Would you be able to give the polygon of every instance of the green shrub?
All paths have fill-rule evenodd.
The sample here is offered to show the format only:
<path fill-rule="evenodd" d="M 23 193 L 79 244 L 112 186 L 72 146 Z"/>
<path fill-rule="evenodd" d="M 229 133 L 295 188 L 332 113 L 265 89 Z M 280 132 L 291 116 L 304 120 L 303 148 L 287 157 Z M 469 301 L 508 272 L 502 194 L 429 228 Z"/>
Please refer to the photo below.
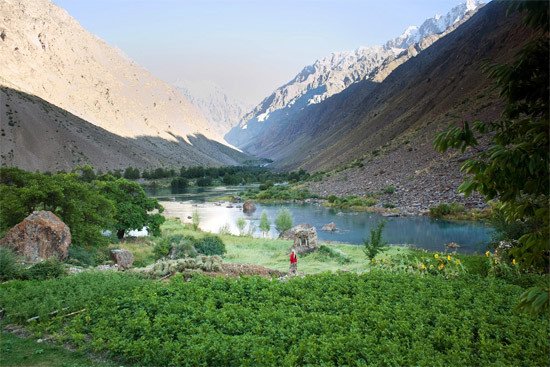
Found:
<path fill-rule="evenodd" d="M 18 262 L 18 257 L 10 248 L 0 247 L 0 281 L 3 281 L 20 278 L 22 271 L 22 266 Z"/>
<path fill-rule="evenodd" d="M 245 231 L 244 232 L 246 225 L 246 221 L 243 217 L 239 217 L 236 221 L 236 224 L 239 231 L 239 235 L 242 236 L 244 235 Z"/>
<path fill-rule="evenodd" d="M 197 210 L 194 210 L 192 214 L 192 225 L 194 230 L 197 231 L 199 227 L 200 223 L 200 215 Z"/>
<path fill-rule="evenodd" d="M 259 185 L 259 190 L 264 191 L 262 190 L 266 190 L 274 186 L 274 183 L 271 181 L 266 181 L 266 182 Z"/>
<path fill-rule="evenodd" d="M 390 186 L 386 186 L 383 190 L 383 193 L 386 194 L 390 195 L 394 193 L 395 193 L 396 189 L 393 185 L 388 185 Z"/>
<path fill-rule="evenodd" d="M 465 207 L 461 204 L 456 202 L 450 204 L 446 203 L 442 203 L 434 207 L 430 208 L 430 216 L 434 218 L 442 218 L 446 216 L 460 214 L 466 211 Z"/>
<path fill-rule="evenodd" d="M 198 239 L 194 241 L 194 246 L 197 251 L 202 254 L 211 256 L 212 255 L 222 255 L 226 252 L 225 245 L 221 239 L 221 238 L 215 235 L 208 234 L 203 237 Z"/>
<path fill-rule="evenodd" d="M 170 259 L 177 259 L 187 257 L 197 257 L 198 253 L 193 244 L 192 240 L 188 238 L 185 238 L 178 242 L 172 245 L 170 252 Z"/>
<path fill-rule="evenodd" d="M 188 187 L 189 183 L 187 179 L 182 177 L 176 177 L 171 180 L 171 188 L 174 190 L 179 190 L 184 189 Z"/>
<path fill-rule="evenodd" d="M 337 196 L 333 195 L 329 195 L 327 199 L 329 203 L 333 203 L 338 199 Z"/>
<path fill-rule="evenodd" d="M 24 271 L 23 277 L 27 279 L 36 280 L 42 280 L 60 277 L 67 274 L 64 264 L 60 261 L 54 258 L 51 258 L 35 264 L 29 268 Z"/>
<path fill-rule="evenodd" d="M 385 221 L 380 221 L 375 228 L 370 230 L 370 240 L 365 238 L 364 243 L 364 251 L 368 258 L 372 260 L 380 252 L 385 250 L 386 243 L 382 240 L 382 233 L 386 223 Z"/>
<path fill-rule="evenodd" d="M 279 211 L 275 220 L 275 226 L 276 230 L 280 233 L 278 234 L 281 235 L 286 231 L 292 228 L 293 222 L 292 216 L 289 210 L 285 208 L 280 210 Z"/>
<path fill-rule="evenodd" d="M 212 186 L 213 183 L 211 178 L 209 177 L 203 177 L 198 179 L 197 178 L 196 184 L 197 186 L 202 187 Z"/>

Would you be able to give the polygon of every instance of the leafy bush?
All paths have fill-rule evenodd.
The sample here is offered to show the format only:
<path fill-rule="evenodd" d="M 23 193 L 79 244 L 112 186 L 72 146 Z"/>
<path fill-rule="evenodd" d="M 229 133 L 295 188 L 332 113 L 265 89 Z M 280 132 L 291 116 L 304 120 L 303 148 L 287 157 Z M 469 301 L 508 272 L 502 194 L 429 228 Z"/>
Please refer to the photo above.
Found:
<path fill-rule="evenodd" d="M 365 238 L 364 243 L 364 251 L 368 258 L 372 260 L 380 252 L 385 250 L 386 243 L 382 240 L 382 233 L 386 223 L 385 221 L 380 221 L 375 228 L 370 230 L 370 240 Z"/>
<path fill-rule="evenodd" d="M 174 190 L 180 190 L 184 189 L 188 187 L 189 183 L 187 179 L 182 177 L 176 177 L 171 180 L 171 188 Z"/>
<path fill-rule="evenodd" d="M 546 366 L 550 352 L 548 333 L 550 318 L 548 314 L 532 317 L 515 312 L 516 301 L 525 290 L 498 279 L 466 275 L 451 281 L 439 276 L 391 273 L 374 270 L 366 274 L 322 274 L 280 282 L 254 277 L 231 278 L 195 277 L 188 283 L 176 275 L 171 282 L 157 282 L 126 274 L 86 273 L 39 282 L 9 282 L 0 285 L 0 308 L 5 309 L 5 322 L 23 324 L 29 317 L 40 316 L 37 322 L 27 325 L 33 333 L 56 335 L 58 344 L 69 343 L 87 352 L 116 355 L 121 363 L 148 366 L 241 366 L 330 366 L 334 365 L 417 366 Z M 51 311 L 67 308 L 67 312 L 82 310 L 84 304 L 87 310 L 68 319 L 50 315 Z M 174 263 L 192 262 L 196 266 L 194 259 L 181 259 Z"/>
<path fill-rule="evenodd" d="M 337 200 L 337 196 L 333 195 L 329 195 L 327 199 L 329 203 L 333 203 Z"/>
<path fill-rule="evenodd" d="M 78 266 L 95 266 L 104 263 L 109 260 L 110 256 L 109 249 L 105 247 L 85 246 L 75 246 L 69 246 L 69 257 L 66 262 Z"/>
<path fill-rule="evenodd" d="M 264 211 L 263 210 L 260 218 L 260 222 L 259 226 L 264 236 L 270 231 L 271 225 L 266 212 Z"/>
<path fill-rule="evenodd" d="M 275 226 L 276 230 L 280 233 L 278 234 L 281 235 L 286 231 L 292 228 L 293 222 L 292 216 L 289 210 L 285 208 L 280 210 L 279 211 L 275 220 Z"/>
<path fill-rule="evenodd" d="M 208 234 L 201 238 L 194 240 L 194 246 L 197 251 L 202 254 L 211 256 L 212 255 L 222 255 L 226 252 L 225 245 L 221 239 L 221 238 L 215 235 Z"/>
<path fill-rule="evenodd" d="M 64 264 L 60 261 L 54 258 L 51 258 L 35 264 L 29 268 L 25 270 L 24 275 L 25 279 L 38 280 L 42 280 L 60 277 L 67 274 Z"/>
<path fill-rule="evenodd" d="M 460 213 L 464 213 L 466 210 L 462 204 L 454 202 L 450 204 L 442 203 L 435 207 L 430 208 L 430 216 L 434 218 L 442 218 L 446 216 L 459 214 Z"/>
<path fill-rule="evenodd" d="M 4 281 L 14 279 L 18 279 L 21 275 L 22 271 L 22 267 L 18 262 L 18 258 L 14 252 L 10 248 L 0 247 L 0 281 Z"/>
<path fill-rule="evenodd" d="M 198 179 L 197 178 L 196 184 L 197 186 L 202 187 L 212 186 L 213 183 L 211 178 L 209 177 L 203 177 Z"/>
<path fill-rule="evenodd" d="M 396 189 L 395 186 L 391 185 L 387 186 L 381 191 L 385 194 L 391 195 L 391 194 L 395 193 Z"/>
<path fill-rule="evenodd" d="M 244 235 L 244 231 L 246 226 L 246 221 L 243 217 L 240 217 L 236 220 L 236 224 L 239 231 L 239 235 L 242 236 Z"/>
<path fill-rule="evenodd" d="M 169 255 L 171 259 L 178 259 L 186 257 L 197 257 L 198 253 L 193 244 L 192 240 L 188 238 L 184 238 L 177 243 L 173 244 L 170 251 Z"/>

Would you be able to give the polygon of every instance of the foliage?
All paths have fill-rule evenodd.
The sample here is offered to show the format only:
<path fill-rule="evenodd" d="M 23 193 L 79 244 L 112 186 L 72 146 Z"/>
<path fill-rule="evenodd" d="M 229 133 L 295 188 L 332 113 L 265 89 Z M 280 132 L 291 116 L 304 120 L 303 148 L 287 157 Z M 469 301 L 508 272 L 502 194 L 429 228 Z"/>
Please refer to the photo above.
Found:
<path fill-rule="evenodd" d="M 177 243 L 173 244 L 170 253 L 170 258 L 176 259 L 187 257 L 195 258 L 198 254 L 198 253 L 193 244 L 193 240 L 184 238 Z"/>
<path fill-rule="evenodd" d="M 0 337 L 0 366 L 5 366 L 16 367 L 41 366 L 83 367 L 118 367 L 120 364 L 103 360 L 99 361 L 91 359 L 83 353 L 74 351 L 70 351 L 63 347 L 50 345 L 49 343 L 38 342 L 32 339 L 24 339 L 20 337 L 3 331 Z"/>
<path fill-rule="evenodd" d="M 16 168 L 0 168 L 0 227 L 4 230 L 13 226 L 21 221 L 35 210 L 47 210 L 51 211 L 67 224 L 71 231 L 73 244 L 78 246 L 89 245 L 104 245 L 108 240 L 101 235 L 101 230 L 112 227 L 114 221 L 113 214 L 115 210 L 112 201 L 105 197 L 95 185 L 95 181 L 91 183 L 80 181 L 78 174 L 67 174 L 63 173 L 51 175 L 27 172 Z"/>
<path fill-rule="evenodd" d="M 230 235 L 231 233 L 230 227 L 228 223 L 226 223 L 226 224 L 221 227 L 220 226 L 219 232 L 218 230 L 219 235 Z"/>
<path fill-rule="evenodd" d="M 364 197 L 360 197 L 353 195 L 345 197 L 337 197 L 332 194 L 329 198 L 327 206 L 342 209 L 350 209 L 359 210 L 364 208 L 368 208 L 374 206 L 378 201 L 373 197 L 368 196 Z"/>
<path fill-rule="evenodd" d="M 0 285 L 0 307 L 6 310 L 5 322 L 22 323 L 30 317 L 41 316 L 39 320 L 26 326 L 38 336 L 48 333 L 59 344 L 69 343 L 80 350 L 118 358 L 122 362 L 144 366 L 228 366 L 232 365 L 275 366 L 387 365 L 392 366 L 538 366 L 547 365 L 550 346 L 547 336 L 550 323 L 547 313 L 535 318 L 514 312 L 515 302 L 524 289 L 495 278 L 464 277 L 450 281 L 442 277 L 373 271 L 362 275 L 346 273 L 317 275 L 280 282 L 254 277 L 239 278 L 197 277 L 186 283 L 183 276 L 174 276 L 170 282 L 158 282 L 120 273 L 88 273 L 40 282 L 10 282 Z M 87 310 L 68 318 L 49 313 L 66 308 L 67 313 L 81 310 L 84 304 Z"/>
<path fill-rule="evenodd" d="M 21 266 L 15 253 L 11 249 L 4 247 L 0 247 L 0 281 L 4 281 L 14 279 L 19 279 L 23 270 Z"/>
<path fill-rule="evenodd" d="M 236 221 L 236 225 L 239 231 L 239 235 L 242 236 L 244 235 L 245 231 L 246 224 L 246 220 L 242 217 L 239 217 Z"/>
<path fill-rule="evenodd" d="M 536 286 L 530 288 L 523 293 L 520 297 L 520 302 L 517 306 L 517 309 L 534 315 L 548 315 L 548 311 L 550 310 L 550 286 L 542 287 Z"/>
<path fill-rule="evenodd" d="M 123 176 L 125 179 L 134 180 L 139 179 L 141 176 L 140 172 L 138 168 L 137 168 L 130 167 L 126 168 L 123 174 Z"/>
<path fill-rule="evenodd" d="M 197 179 L 196 184 L 196 185 L 202 187 L 212 186 L 213 184 L 213 182 L 211 178 L 209 177 L 204 177 Z"/>
<path fill-rule="evenodd" d="M 383 230 L 386 224 L 386 221 L 380 221 L 375 228 L 370 229 L 370 240 L 365 238 L 364 243 L 364 251 L 367 256 L 371 260 L 375 258 L 377 254 L 385 250 L 387 245 L 384 241 L 382 237 Z"/>
<path fill-rule="evenodd" d="M 275 223 L 275 228 L 279 233 L 279 235 L 281 235 L 286 231 L 292 228 L 293 223 L 293 219 L 291 214 L 289 210 L 285 208 L 278 211 L 277 216 L 274 223 Z"/>
<path fill-rule="evenodd" d="M 328 258 L 333 259 L 342 264 L 350 263 L 351 261 L 345 254 L 338 250 L 334 248 L 330 247 L 326 245 L 321 245 L 317 251 L 320 255 L 325 256 Z"/>
<path fill-rule="evenodd" d="M 382 191 L 385 195 L 386 194 L 390 195 L 396 192 L 396 190 L 395 186 L 391 185 L 387 185 Z"/>
<path fill-rule="evenodd" d="M 179 190 L 184 189 L 188 187 L 189 183 L 187 179 L 182 177 L 176 177 L 172 179 L 170 184 L 172 189 Z"/>
<path fill-rule="evenodd" d="M 192 225 L 194 230 L 197 231 L 199 227 L 200 223 L 200 215 L 198 211 L 199 210 L 194 210 L 192 214 Z"/>
<path fill-rule="evenodd" d="M 209 234 L 195 240 L 194 241 L 194 246 L 198 252 L 202 254 L 211 256 L 212 255 L 222 255 L 226 252 L 225 245 L 220 237 L 213 235 Z"/>
<path fill-rule="evenodd" d="M 307 189 L 298 188 L 288 185 L 274 185 L 261 190 L 262 186 L 260 187 L 260 191 L 251 189 L 247 190 L 244 195 L 248 199 L 263 202 L 292 201 L 293 200 L 300 201 L 312 198 L 317 198 L 318 196 L 313 194 Z"/>
<path fill-rule="evenodd" d="M 447 203 L 442 203 L 436 206 L 429 209 L 429 215 L 434 218 L 442 218 L 446 216 L 462 213 L 466 211 L 465 207 L 462 204 L 455 202 L 449 204 Z"/>
<path fill-rule="evenodd" d="M 459 148 L 463 151 L 478 144 L 474 133 L 488 133 L 491 139 L 489 148 L 477 152 L 472 159 L 466 160 L 461 170 L 471 176 L 459 187 L 460 191 L 469 194 L 474 191 L 481 193 L 487 200 L 498 198 L 502 204 L 501 209 L 506 221 L 510 223 L 524 222 L 530 224 L 530 230 L 517 239 L 519 245 L 513 248 L 514 255 L 525 268 L 533 267 L 541 271 L 549 271 L 550 253 L 549 165 L 550 161 L 549 128 L 549 47 L 548 28 L 549 10 L 546 3 L 538 2 L 525 2 L 515 1 L 511 3 L 510 11 L 520 10 L 525 14 L 527 23 L 537 30 L 536 37 L 526 44 L 509 65 L 487 64 L 484 71 L 492 78 L 506 104 L 501 119 L 486 123 L 476 122 L 471 129 L 469 122 L 460 127 L 452 127 L 438 135 L 434 143 L 437 149 L 444 151 L 450 148 Z"/>
<path fill-rule="evenodd" d="M 261 214 L 259 227 L 262 232 L 264 236 L 270 231 L 271 225 L 266 212 L 262 210 L 262 214 Z"/>
<path fill-rule="evenodd" d="M 116 210 L 114 227 L 117 231 L 118 238 L 123 238 L 125 231 L 146 227 L 150 233 L 156 236 L 160 235 L 160 225 L 164 222 L 164 218 L 159 214 L 149 214 L 156 209 L 160 213 L 164 210 L 156 199 L 148 198 L 140 184 L 123 179 L 116 179 L 118 180 L 97 181 L 96 184 L 103 195 L 111 200 L 115 205 Z"/>
<path fill-rule="evenodd" d="M 68 274 L 62 262 L 54 258 L 51 258 L 38 263 L 33 265 L 29 268 L 25 270 L 24 275 L 25 279 L 37 280 L 41 280 L 55 278 Z"/>

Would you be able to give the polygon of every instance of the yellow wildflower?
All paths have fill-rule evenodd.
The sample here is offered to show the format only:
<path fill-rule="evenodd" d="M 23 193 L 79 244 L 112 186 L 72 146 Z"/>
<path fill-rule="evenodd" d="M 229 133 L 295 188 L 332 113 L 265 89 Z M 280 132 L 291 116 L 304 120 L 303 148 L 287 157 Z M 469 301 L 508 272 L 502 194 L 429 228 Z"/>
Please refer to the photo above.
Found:
<path fill-rule="evenodd" d="M 439 254 L 435 253 L 437 254 L 434 254 L 434 258 L 437 259 L 439 258 Z"/>
<path fill-rule="evenodd" d="M 460 264 L 461 263 L 459 259 L 456 259 L 455 262 L 456 264 Z"/>
<path fill-rule="evenodd" d="M 420 267 L 421 270 L 426 270 L 426 265 L 422 263 Z"/>
<path fill-rule="evenodd" d="M 489 257 L 490 255 L 490 251 L 486 251 L 485 254 L 486 257 Z"/>
<path fill-rule="evenodd" d="M 451 256 L 449 255 L 447 255 L 447 260 L 450 261 L 451 260 Z"/>
<path fill-rule="evenodd" d="M 513 265 L 517 265 L 515 264 L 517 263 L 515 259 L 513 259 L 512 262 Z"/>
<path fill-rule="evenodd" d="M 438 269 L 441 270 L 446 266 L 442 263 L 440 265 L 439 263 Z"/>

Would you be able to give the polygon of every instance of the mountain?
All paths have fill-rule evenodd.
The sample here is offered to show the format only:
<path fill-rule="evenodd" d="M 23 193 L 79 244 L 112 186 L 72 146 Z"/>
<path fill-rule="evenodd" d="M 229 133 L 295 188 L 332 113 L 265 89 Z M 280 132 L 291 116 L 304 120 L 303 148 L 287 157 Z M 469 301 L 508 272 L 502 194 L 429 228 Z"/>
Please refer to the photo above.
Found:
<path fill-rule="evenodd" d="M 502 110 L 502 103 L 492 83 L 482 71 L 484 63 L 488 60 L 499 63 L 509 62 L 531 36 L 531 31 L 524 27 L 518 14 L 506 17 L 506 3 L 492 2 L 480 9 L 469 19 L 455 29 L 423 49 L 421 43 L 408 48 L 405 60 L 394 67 L 390 61 L 377 70 L 374 77 L 358 82 L 318 104 L 310 105 L 290 118 L 269 125 L 247 147 L 265 157 L 271 158 L 279 169 L 292 169 L 303 168 L 310 171 L 328 171 L 321 181 L 310 183 L 309 188 L 318 194 L 357 195 L 382 191 L 389 186 L 395 187 L 394 194 L 382 196 L 381 200 L 413 212 L 422 211 L 438 203 L 457 201 L 473 205 L 480 205 L 479 198 L 464 199 L 456 190 L 463 178 L 459 169 L 470 153 L 450 152 L 444 155 L 434 151 L 433 144 L 435 134 L 450 125 L 476 120 L 487 121 L 498 118 Z M 381 72 L 384 77 L 376 77 Z"/>
<path fill-rule="evenodd" d="M 266 98 L 253 110 L 244 116 L 240 124 L 232 129 L 225 137 L 227 141 L 254 154 L 262 154 L 261 150 L 255 150 L 253 143 L 271 124 L 283 123 L 294 115 L 299 113 L 307 106 L 319 103 L 360 81 L 376 77 L 380 78 L 384 74 L 376 72 L 383 66 L 387 72 L 406 60 L 411 53 L 408 49 L 423 41 L 426 47 L 438 38 L 449 32 L 471 16 L 482 5 L 476 0 L 469 0 L 465 3 L 457 6 L 444 16 L 436 16 L 425 21 L 420 27 L 410 26 L 403 34 L 381 46 L 362 47 L 354 51 L 334 53 L 306 67 L 292 80 L 279 88 Z"/>
<path fill-rule="evenodd" d="M 0 70 L 1 97 L 5 102 L 0 110 L 1 124 L 1 164 L 6 165 L 18 164 L 23 168 L 51 170 L 71 168 L 77 156 L 80 163 L 89 163 L 101 169 L 122 168 L 124 164 L 131 163 L 139 167 L 153 165 L 236 164 L 247 158 L 242 154 L 223 146 L 223 137 L 210 129 L 207 118 L 173 87 L 158 79 L 117 50 L 85 30 L 65 11 L 47 0 L 10 0 L 0 2 L 0 57 L 3 61 Z M 110 152 L 111 141 L 98 138 L 92 142 L 90 131 L 98 131 L 99 127 L 103 135 L 122 140 L 132 149 L 114 149 L 115 156 L 100 158 L 101 152 Z M 28 149 L 35 136 L 40 143 Z M 64 144 L 73 146 L 72 150 L 60 149 Z M 66 133 L 71 136 L 72 141 L 64 141 Z M 55 154 L 55 160 L 51 155 L 58 147 L 61 152 Z M 172 157 L 165 161 L 159 157 Z M 75 131 L 68 126 L 78 126 Z"/>
<path fill-rule="evenodd" d="M 252 106 L 229 96 L 220 86 L 212 82 L 200 82 L 188 81 L 179 81 L 174 84 L 177 88 L 205 117 L 208 121 L 211 130 L 221 136 L 225 135 L 228 131 L 240 121 L 245 113 L 250 110 Z"/>

